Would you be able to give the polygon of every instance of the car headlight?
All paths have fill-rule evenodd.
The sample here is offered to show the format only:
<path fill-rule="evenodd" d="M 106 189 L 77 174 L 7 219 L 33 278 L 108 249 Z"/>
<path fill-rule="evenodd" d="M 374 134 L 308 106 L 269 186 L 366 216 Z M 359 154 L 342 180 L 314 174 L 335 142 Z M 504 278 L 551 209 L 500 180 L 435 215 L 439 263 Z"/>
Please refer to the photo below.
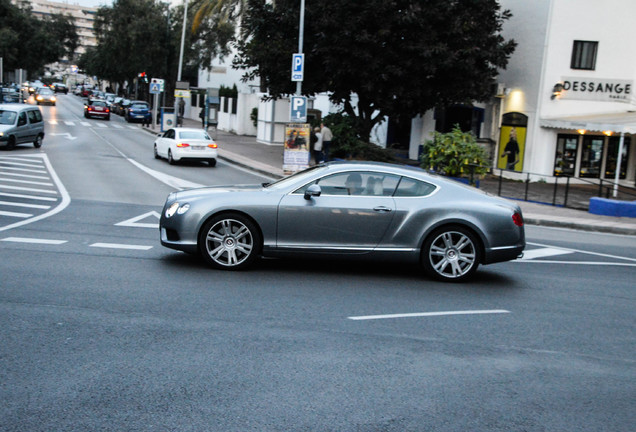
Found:
<path fill-rule="evenodd" d="M 181 215 L 187 212 L 190 208 L 190 204 L 186 203 L 182 205 L 179 204 L 179 202 L 174 202 L 173 204 L 169 206 L 164 215 L 168 218 L 172 217 L 175 213 Z"/>
<path fill-rule="evenodd" d="M 168 218 L 172 217 L 176 212 L 179 207 L 179 203 L 177 202 L 176 202 L 171 205 L 168 208 L 165 213 L 165 216 Z"/>

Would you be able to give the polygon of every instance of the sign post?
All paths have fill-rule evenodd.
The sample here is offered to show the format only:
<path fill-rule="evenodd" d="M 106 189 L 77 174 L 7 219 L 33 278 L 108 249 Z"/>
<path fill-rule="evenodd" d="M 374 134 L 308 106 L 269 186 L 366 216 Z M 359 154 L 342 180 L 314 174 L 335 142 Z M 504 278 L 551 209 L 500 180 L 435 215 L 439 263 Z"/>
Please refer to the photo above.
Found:
<path fill-rule="evenodd" d="M 165 79 L 152 78 L 150 85 L 149 92 L 154 95 L 153 102 L 153 112 L 151 122 L 151 126 L 154 131 L 155 128 L 155 124 L 157 117 L 158 98 L 159 94 L 164 91 Z"/>

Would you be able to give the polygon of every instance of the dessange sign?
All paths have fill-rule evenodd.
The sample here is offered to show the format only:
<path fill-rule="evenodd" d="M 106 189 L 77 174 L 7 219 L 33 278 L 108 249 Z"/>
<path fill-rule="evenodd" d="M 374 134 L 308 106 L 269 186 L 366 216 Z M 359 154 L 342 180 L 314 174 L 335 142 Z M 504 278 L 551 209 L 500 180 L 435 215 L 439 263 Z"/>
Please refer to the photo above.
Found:
<path fill-rule="evenodd" d="M 631 102 L 633 95 L 633 81 L 629 80 L 594 79 L 563 77 L 563 90 L 560 96 L 561 99 L 567 99 L 588 100 L 614 102 Z"/>

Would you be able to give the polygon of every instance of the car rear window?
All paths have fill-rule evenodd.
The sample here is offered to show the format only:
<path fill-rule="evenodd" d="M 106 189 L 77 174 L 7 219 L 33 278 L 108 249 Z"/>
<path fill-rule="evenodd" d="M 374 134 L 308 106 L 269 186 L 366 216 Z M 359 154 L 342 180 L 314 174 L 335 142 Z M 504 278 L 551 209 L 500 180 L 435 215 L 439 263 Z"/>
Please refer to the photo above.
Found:
<path fill-rule="evenodd" d="M 136 109 L 148 109 L 148 106 L 149 105 L 136 103 L 131 105 L 131 108 Z"/>
<path fill-rule="evenodd" d="M 29 120 L 30 123 L 38 123 L 42 121 L 42 116 L 40 111 L 38 110 L 29 110 L 27 113 Z"/>
<path fill-rule="evenodd" d="M 179 134 L 180 139 L 192 139 L 207 140 L 211 140 L 211 139 L 208 134 L 204 131 L 180 131 Z"/>
<path fill-rule="evenodd" d="M 421 181 L 406 177 L 402 177 L 394 195 L 396 197 L 420 197 L 430 195 L 436 188 L 436 186 L 426 182 Z"/>
<path fill-rule="evenodd" d="M 106 103 L 103 101 L 93 101 L 92 104 L 93 106 L 97 106 L 104 107 L 106 106 Z"/>

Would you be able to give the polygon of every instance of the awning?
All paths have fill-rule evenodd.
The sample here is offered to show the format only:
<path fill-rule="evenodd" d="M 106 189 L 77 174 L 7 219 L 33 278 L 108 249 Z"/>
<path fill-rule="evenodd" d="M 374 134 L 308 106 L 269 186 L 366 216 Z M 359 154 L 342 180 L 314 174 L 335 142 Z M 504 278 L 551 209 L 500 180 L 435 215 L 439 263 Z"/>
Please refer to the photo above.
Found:
<path fill-rule="evenodd" d="M 610 131 L 618 133 L 636 134 L 636 112 L 623 112 L 619 113 L 591 114 L 587 115 L 555 118 L 544 118 L 540 120 L 541 127 L 578 130 L 583 129 L 589 131 L 599 131 L 597 132 Z"/>

